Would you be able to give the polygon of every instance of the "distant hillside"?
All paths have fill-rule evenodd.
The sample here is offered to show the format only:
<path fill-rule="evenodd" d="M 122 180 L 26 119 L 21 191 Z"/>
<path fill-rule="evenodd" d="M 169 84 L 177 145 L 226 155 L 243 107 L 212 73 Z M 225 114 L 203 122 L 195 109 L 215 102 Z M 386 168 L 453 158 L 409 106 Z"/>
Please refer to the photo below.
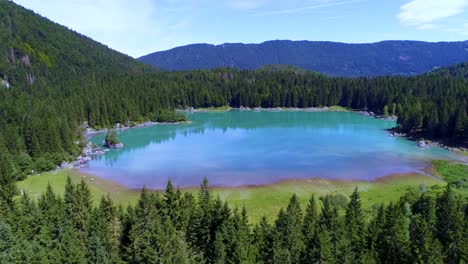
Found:
<path fill-rule="evenodd" d="M 459 64 L 453 65 L 451 66 L 438 69 L 430 73 L 431 74 L 435 74 L 440 75 L 446 77 L 451 77 L 464 79 L 468 79 L 468 63 L 461 63 Z"/>
<path fill-rule="evenodd" d="M 293 41 L 277 40 L 256 44 L 225 44 L 221 45 L 197 44 L 179 47 L 166 51 L 153 53 L 139 58 L 142 62 L 169 70 L 182 70 L 209 69 L 223 67 L 230 67 L 240 69 L 256 69 L 265 65 L 276 64 L 289 65 L 318 72 L 332 76 L 345 76 L 349 77 L 360 76 L 413 75 L 424 73 L 437 68 L 468 61 L 468 41 L 460 42 L 442 42 L 434 43 L 415 41 L 388 41 L 366 44 L 350 44 L 330 42 Z"/>
<path fill-rule="evenodd" d="M 312 73 L 312 71 L 294 66 L 288 65 L 277 64 L 273 64 L 271 65 L 265 65 L 257 69 L 257 71 L 264 72 L 290 72 L 298 74 L 301 74 Z"/>

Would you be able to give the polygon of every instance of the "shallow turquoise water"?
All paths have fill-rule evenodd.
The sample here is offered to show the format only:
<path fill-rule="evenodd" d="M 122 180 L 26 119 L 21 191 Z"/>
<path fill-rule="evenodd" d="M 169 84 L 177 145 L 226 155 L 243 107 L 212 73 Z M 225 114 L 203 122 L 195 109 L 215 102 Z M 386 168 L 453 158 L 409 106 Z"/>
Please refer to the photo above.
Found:
<path fill-rule="evenodd" d="M 221 113 L 200 113 L 186 114 L 193 124 L 173 125 L 164 125 L 120 131 L 120 139 L 125 145 L 124 149 L 110 151 L 104 155 L 93 160 L 82 171 L 111 180 L 130 188 L 140 188 L 144 186 L 156 189 L 163 188 L 169 178 L 179 187 L 198 186 L 205 176 L 213 186 L 237 186 L 267 184 L 289 179 L 308 178 L 348 179 L 353 180 L 370 180 L 396 173 L 422 173 L 430 159 L 456 159 L 455 154 L 440 148 L 418 148 L 415 143 L 401 138 L 391 137 L 385 129 L 395 127 L 395 122 L 380 120 L 353 113 L 329 112 L 273 112 L 232 111 Z M 104 135 L 93 137 L 92 141 L 99 144 L 103 141 Z"/>

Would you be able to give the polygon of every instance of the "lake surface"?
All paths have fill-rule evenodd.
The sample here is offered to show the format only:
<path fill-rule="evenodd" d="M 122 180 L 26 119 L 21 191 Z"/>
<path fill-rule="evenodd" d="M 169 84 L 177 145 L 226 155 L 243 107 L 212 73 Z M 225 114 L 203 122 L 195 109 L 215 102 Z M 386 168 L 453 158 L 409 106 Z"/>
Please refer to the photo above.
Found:
<path fill-rule="evenodd" d="M 240 186 L 269 184 L 288 179 L 316 178 L 362 180 L 371 180 L 392 174 L 411 173 L 420 173 L 425 174 L 424 169 L 430 159 L 456 159 L 455 154 L 440 148 L 418 148 L 414 142 L 399 137 L 391 137 L 385 129 L 396 126 L 396 121 L 380 120 L 355 113 L 333 112 L 278 112 L 231 111 L 219 113 L 207 112 L 186 114 L 193 124 L 171 125 L 161 125 L 120 131 L 120 140 L 125 144 L 125 148 L 111 151 L 92 160 L 82 171 L 110 180 L 130 188 L 140 188 L 144 186 L 155 189 L 163 189 L 170 178 L 177 187 L 197 187 L 205 176 L 213 186 Z M 92 138 L 93 143 L 101 144 L 105 135 L 99 135 Z"/>

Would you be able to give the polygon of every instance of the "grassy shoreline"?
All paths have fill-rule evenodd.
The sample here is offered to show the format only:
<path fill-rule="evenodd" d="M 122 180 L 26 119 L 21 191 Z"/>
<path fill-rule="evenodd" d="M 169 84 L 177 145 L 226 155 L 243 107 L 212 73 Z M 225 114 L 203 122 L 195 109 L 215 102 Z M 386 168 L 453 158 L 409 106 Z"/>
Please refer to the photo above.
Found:
<path fill-rule="evenodd" d="M 258 222 L 263 215 L 272 220 L 281 208 L 286 206 L 291 196 L 295 193 L 304 207 L 311 195 L 322 196 L 327 194 L 349 196 L 356 186 L 360 190 L 363 208 L 370 211 L 375 204 L 386 203 L 396 201 L 403 195 L 409 192 L 419 192 L 421 185 L 428 189 L 441 189 L 447 184 L 442 180 L 418 174 L 410 174 L 408 175 L 394 175 L 381 178 L 373 182 L 363 181 L 314 179 L 294 180 L 286 181 L 264 186 L 251 187 L 239 187 L 233 188 L 221 187 L 213 188 L 213 194 L 228 202 L 231 207 L 246 207 L 252 223 Z M 93 176 L 80 173 L 75 170 L 66 169 L 42 174 L 38 176 L 31 176 L 18 183 L 18 189 L 28 193 L 33 198 L 37 199 L 46 188 L 49 183 L 58 194 L 63 194 L 67 177 L 71 178 L 73 182 L 77 183 L 83 180 L 88 183 L 94 203 L 97 203 L 103 195 L 109 195 L 117 205 L 125 206 L 136 203 L 141 190 L 132 190 L 110 181 Z M 197 194 L 199 188 L 188 188 L 181 191 Z"/>

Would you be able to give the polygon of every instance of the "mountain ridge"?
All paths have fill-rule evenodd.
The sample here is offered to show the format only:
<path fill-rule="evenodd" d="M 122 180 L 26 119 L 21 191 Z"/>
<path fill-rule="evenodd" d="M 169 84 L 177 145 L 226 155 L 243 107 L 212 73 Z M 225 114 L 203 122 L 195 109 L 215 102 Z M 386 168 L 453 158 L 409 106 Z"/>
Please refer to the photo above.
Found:
<path fill-rule="evenodd" d="M 228 67 L 249 70 L 254 70 L 266 65 L 279 64 L 288 65 L 314 71 L 331 76 L 355 77 L 362 76 L 386 76 L 397 75 L 410 76 L 424 73 L 442 67 L 468 61 L 468 41 L 446 42 L 430 42 L 406 40 L 389 40 L 371 43 L 347 43 L 327 41 L 312 41 L 270 40 L 258 44 L 226 43 L 218 45 L 199 43 L 174 48 L 169 50 L 152 53 L 138 58 L 142 62 L 168 70 L 187 70 L 210 69 L 222 67 Z"/>

